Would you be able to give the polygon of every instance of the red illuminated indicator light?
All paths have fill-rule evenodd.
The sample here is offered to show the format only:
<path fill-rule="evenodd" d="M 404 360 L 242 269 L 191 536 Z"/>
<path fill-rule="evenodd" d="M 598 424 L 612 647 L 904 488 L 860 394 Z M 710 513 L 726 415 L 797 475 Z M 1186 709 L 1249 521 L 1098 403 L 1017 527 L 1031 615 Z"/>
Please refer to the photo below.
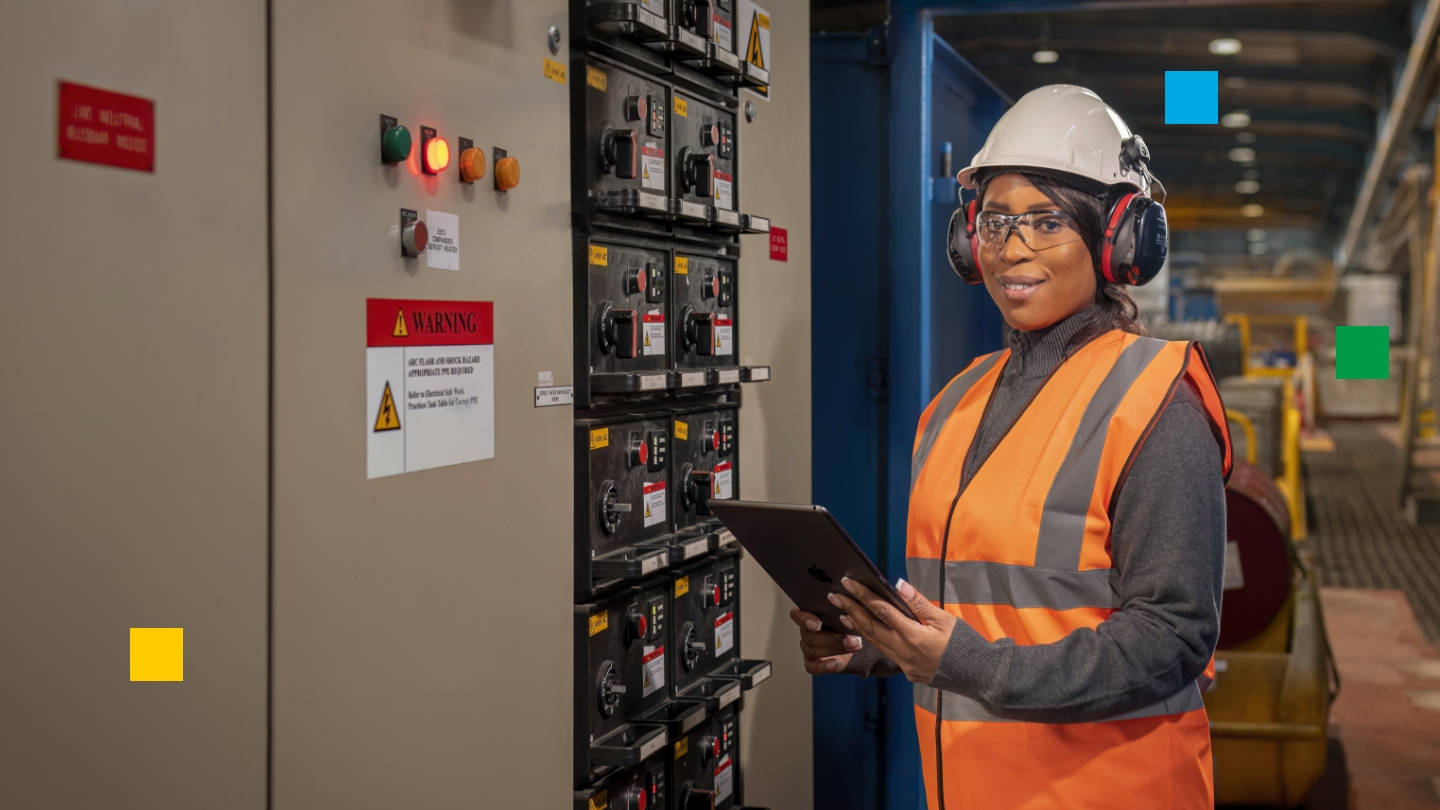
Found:
<path fill-rule="evenodd" d="M 431 174 L 437 174 L 445 170 L 450 165 L 450 149 L 447 142 L 444 138 L 434 137 L 426 141 L 423 152 L 423 167 L 425 172 Z"/>

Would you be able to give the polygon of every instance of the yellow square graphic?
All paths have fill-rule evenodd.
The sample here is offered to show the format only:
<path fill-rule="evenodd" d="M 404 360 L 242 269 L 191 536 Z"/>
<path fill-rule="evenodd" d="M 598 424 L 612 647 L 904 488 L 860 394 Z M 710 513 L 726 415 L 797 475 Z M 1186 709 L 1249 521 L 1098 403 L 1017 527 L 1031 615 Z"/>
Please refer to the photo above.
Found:
<path fill-rule="evenodd" d="M 183 681 L 184 659 L 184 628 L 130 628 L 130 681 Z"/>

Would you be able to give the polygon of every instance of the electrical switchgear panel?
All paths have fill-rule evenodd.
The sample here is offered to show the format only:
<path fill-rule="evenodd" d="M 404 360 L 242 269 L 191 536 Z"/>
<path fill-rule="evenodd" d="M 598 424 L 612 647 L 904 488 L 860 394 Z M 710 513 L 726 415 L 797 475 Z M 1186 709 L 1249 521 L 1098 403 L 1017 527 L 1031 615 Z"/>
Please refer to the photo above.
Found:
<path fill-rule="evenodd" d="M 583 597 L 610 582 L 649 575 L 669 566 L 669 551 L 664 548 L 646 548 L 639 545 L 669 535 L 668 475 L 672 444 L 669 419 L 663 414 L 651 416 L 625 416 L 606 419 L 579 420 L 576 424 L 575 593 Z"/>
<path fill-rule="evenodd" d="M 732 404 L 675 411 L 671 424 L 673 438 L 670 465 L 671 488 L 673 493 L 672 524 L 676 532 L 688 529 L 719 531 L 721 527 L 710 508 L 710 501 L 739 498 L 738 441 L 738 408 Z"/>
<path fill-rule="evenodd" d="M 740 805 L 738 718 L 736 709 L 732 707 L 723 710 L 695 730 L 672 741 L 668 780 L 674 801 L 673 810 L 708 810 L 712 806 L 717 810 L 729 810 Z"/>
<path fill-rule="evenodd" d="M 732 82 L 740 73 L 740 61 L 736 54 L 734 27 L 734 0 L 671 0 L 673 17 L 687 32 L 704 41 L 704 52 L 696 53 L 693 49 L 677 53 L 677 59 L 704 73 Z"/>
<path fill-rule="evenodd" d="M 729 110 L 682 91 L 675 91 L 671 127 L 671 161 L 677 223 L 707 227 L 730 233 L 742 232 L 735 185 L 736 165 L 735 114 Z"/>
<path fill-rule="evenodd" d="M 663 396 L 669 387 L 670 347 L 669 297 L 671 253 L 667 250 L 618 239 L 593 237 L 576 246 L 585 255 L 577 257 L 577 265 L 586 267 L 585 275 L 576 277 L 575 329 L 586 345 L 583 354 L 577 352 L 577 383 L 584 379 L 580 400 L 588 406 L 591 394 L 629 394 L 635 396 Z"/>
<path fill-rule="evenodd" d="M 671 37 L 669 14 L 669 0 L 585 0 L 586 22 L 591 29 L 662 51 L 668 50 Z"/>
<path fill-rule="evenodd" d="M 598 603 L 575 606 L 575 778 L 582 781 L 591 777 L 594 768 L 602 766 L 632 767 L 639 764 L 668 744 L 668 734 L 665 725 L 637 722 L 642 714 L 664 704 L 668 698 L 666 660 L 670 618 L 669 580 L 657 580 L 645 586 L 629 587 Z"/>
<path fill-rule="evenodd" d="M 682 390 L 741 382 L 741 373 L 737 366 L 738 346 L 738 278 L 736 261 L 731 257 L 679 249 L 675 254 L 671 288 L 673 321 L 672 336 L 675 376 L 672 387 Z"/>
<path fill-rule="evenodd" d="M 727 550 L 715 556 L 671 573 L 672 603 L 670 674 L 672 694 L 682 695 L 692 684 L 738 658 L 739 614 L 739 590 L 738 551 Z"/>
<path fill-rule="evenodd" d="M 574 792 L 574 810 L 664 810 L 672 805 L 668 789 L 668 746 L 634 768 L 607 768 L 587 786 Z"/>
<path fill-rule="evenodd" d="M 669 85 L 653 77 L 644 76 L 600 57 L 588 56 L 578 60 L 583 68 L 584 88 L 582 103 L 572 105 L 572 131 L 583 144 L 571 170 L 584 182 L 587 208 L 617 227 L 641 227 L 634 220 L 669 220 L 670 214 L 671 178 L 667 139 L 672 120 L 670 112 L 671 96 Z"/>

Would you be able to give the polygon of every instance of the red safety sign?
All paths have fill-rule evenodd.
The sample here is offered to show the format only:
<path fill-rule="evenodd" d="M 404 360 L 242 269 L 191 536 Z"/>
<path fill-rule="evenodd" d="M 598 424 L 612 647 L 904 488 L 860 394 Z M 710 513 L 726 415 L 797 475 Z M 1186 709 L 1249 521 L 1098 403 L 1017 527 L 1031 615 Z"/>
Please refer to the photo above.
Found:
<path fill-rule="evenodd" d="M 367 347 L 406 346 L 494 345 L 493 302 L 399 300 L 395 299 L 367 299 Z"/>
<path fill-rule="evenodd" d="M 149 172 L 153 173 L 155 160 L 155 124 L 154 101 L 67 82 L 61 82 L 59 88 L 58 156 L 63 158 Z"/>
<path fill-rule="evenodd" d="M 770 239 L 770 259 L 776 261 L 788 262 L 788 230 L 781 228 L 772 227 L 769 233 Z"/>

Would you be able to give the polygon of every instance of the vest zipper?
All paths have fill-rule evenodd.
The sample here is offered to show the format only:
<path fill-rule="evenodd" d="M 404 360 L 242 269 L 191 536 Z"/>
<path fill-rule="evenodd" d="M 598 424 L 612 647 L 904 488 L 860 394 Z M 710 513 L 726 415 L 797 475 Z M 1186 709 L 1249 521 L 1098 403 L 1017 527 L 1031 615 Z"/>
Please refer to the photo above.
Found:
<path fill-rule="evenodd" d="M 976 447 L 973 437 L 961 471 L 961 481 L 950 506 L 943 532 L 940 557 L 938 591 L 942 610 L 946 607 L 945 590 L 945 565 L 948 555 L 948 540 L 955 510 L 960 499 L 975 475 L 965 475 Z M 1096 335 L 1068 350 L 1065 356 L 1047 374 L 1014 418 L 975 466 L 976 474 L 1007 436 L 1060 367 L 1083 348 L 1100 335 Z M 946 810 L 944 787 L 943 728 L 943 690 L 936 688 L 935 737 L 937 786 L 939 810 Z M 991 391 L 981 418 L 977 424 L 976 436 L 989 413 L 1003 378 L 1005 366 L 1001 366 L 1000 377 Z"/>

